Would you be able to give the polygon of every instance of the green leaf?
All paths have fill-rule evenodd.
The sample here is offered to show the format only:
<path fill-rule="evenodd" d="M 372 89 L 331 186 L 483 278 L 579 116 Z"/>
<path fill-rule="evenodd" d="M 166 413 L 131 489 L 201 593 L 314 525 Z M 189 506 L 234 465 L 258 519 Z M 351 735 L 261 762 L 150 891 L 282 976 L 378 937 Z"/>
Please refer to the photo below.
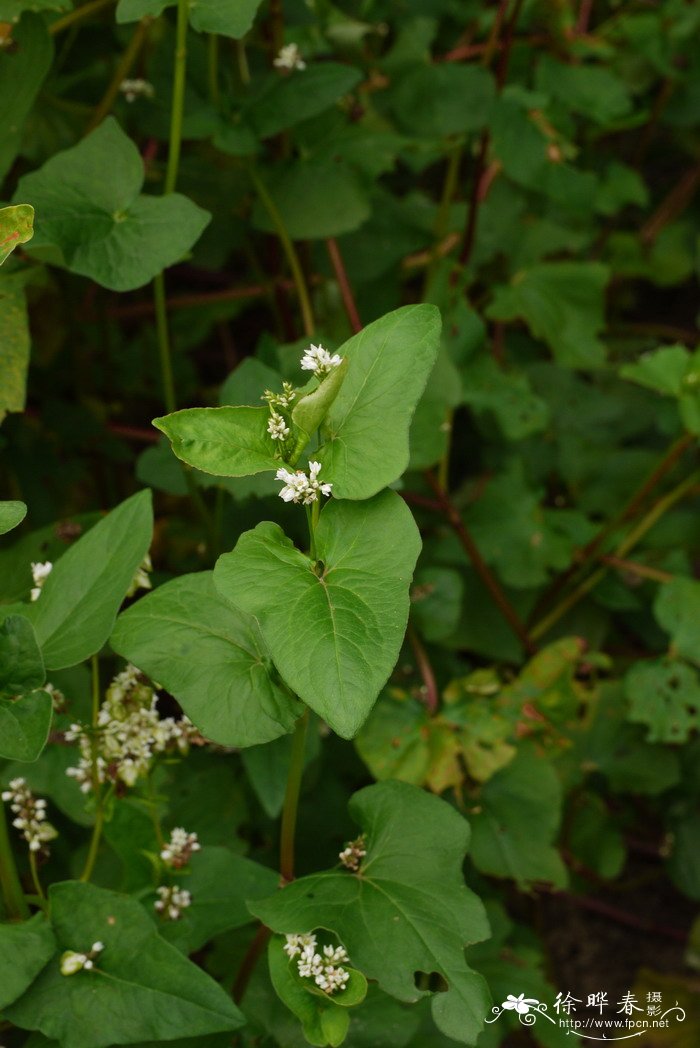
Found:
<path fill-rule="evenodd" d="M 45 671 L 42 656 L 32 624 L 27 618 L 17 615 L 10 615 L 0 625 L 0 694 L 14 696 L 23 694 L 41 686 L 45 680 Z"/>
<path fill-rule="evenodd" d="M 30 337 L 25 290 L 28 274 L 24 272 L 18 272 L 3 276 L 0 280 L 0 340 L 2 344 L 2 354 L 0 358 L 0 422 L 7 412 L 20 412 L 24 410 L 26 394 L 26 381 L 30 351 Z"/>
<path fill-rule="evenodd" d="M 150 491 L 143 491 L 128 499 L 98 523 L 63 554 L 44 583 L 39 599 L 26 610 L 31 615 L 47 668 L 51 670 L 75 665 L 99 651 L 109 636 L 119 608 L 150 545 L 153 523 Z"/>
<path fill-rule="evenodd" d="M 479 413 L 487 411 L 493 414 L 503 435 L 509 440 L 518 441 L 546 428 L 549 418 L 549 412 L 546 402 L 532 391 L 527 375 L 521 371 L 506 370 L 490 355 L 480 355 L 474 360 L 468 361 L 464 370 L 464 401 Z"/>
<path fill-rule="evenodd" d="M 219 558 L 214 575 L 216 586 L 225 598 L 256 617 L 276 667 L 290 688 L 340 735 L 349 739 L 360 729 L 398 657 L 408 616 L 408 587 L 420 547 L 420 537 L 410 512 L 396 493 L 385 492 L 362 504 L 331 502 L 323 510 L 316 531 L 316 550 L 323 572 L 316 574 L 317 564 L 293 546 L 278 525 L 266 522 L 241 536 L 234 551 Z"/>
<path fill-rule="evenodd" d="M 325 419 L 331 406 L 338 396 L 348 370 L 348 361 L 345 357 L 341 363 L 326 376 L 317 387 L 297 400 L 292 411 L 292 419 L 307 438 L 303 441 L 305 445 Z"/>
<path fill-rule="evenodd" d="M 478 809 L 471 815 L 472 835 L 472 858 L 477 869 L 492 876 L 513 878 L 522 890 L 527 890 L 535 882 L 548 882 L 561 889 L 567 882 L 566 869 L 553 843 L 560 822 L 562 797 L 561 786 L 555 771 L 545 759 L 522 749 L 510 764 L 498 772 L 482 787 L 477 801 Z"/>
<path fill-rule="evenodd" d="M 25 762 L 34 762 L 44 749 L 48 738 L 53 712 L 51 695 L 47 691 L 37 690 L 13 700 L 0 698 L 0 757 Z"/>
<path fill-rule="evenodd" d="M 0 924 L 0 1009 L 4 1009 L 24 993 L 54 954 L 56 947 L 53 933 L 49 924 L 43 914 L 37 913 L 30 920 L 16 924 Z"/>
<path fill-rule="evenodd" d="M 671 637 L 671 642 L 674 653 L 700 665 L 700 582 L 694 579 L 678 576 L 660 586 L 653 605 L 654 614 L 658 623 Z"/>
<path fill-rule="evenodd" d="M 429 642 L 439 642 L 454 633 L 460 617 L 464 589 L 461 574 L 449 568 L 427 566 L 416 573 L 415 582 L 411 595 L 412 603 L 412 615 L 419 627 L 423 637 Z"/>
<path fill-rule="evenodd" d="M 616 878 L 621 872 L 625 862 L 626 850 L 622 834 L 617 827 L 605 802 L 597 794 L 582 791 L 574 800 L 571 813 L 567 820 L 566 844 L 575 857 L 586 867 L 593 870 L 601 877 L 608 880 Z"/>
<path fill-rule="evenodd" d="M 175 454 L 184 462 L 204 472 L 218 476 L 241 477 L 279 468 L 282 459 L 274 457 L 278 449 L 267 431 L 268 409 L 263 407 L 225 406 L 217 408 L 197 408 L 185 409 L 154 420 L 153 425 L 164 433 L 171 442 Z"/>
<path fill-rule="evenodd" d="M 353 169 L 339 161 L 315 158 L 281 164 L 267 175 L 267 188 L 289 236 L 299 240 L 333 237 L 355 230 L 369 217 L 370 207 L 367 192 Z M 257 201 L 253 210 L 253 226 L 266 233 L 276 233 L 275 224 L 261 202 Z"/>
<path fill-rule="evenodd" d="M 264 391 L 268 389 L 274 392 L 282 392 L 282 379 L 278 372 L 255 357 L 246 357 L 227 378 L 221 387 L 219 395 L 219 405 L 224 406 L 235 406 L 254 405 L 259 406 Z"/>
<path fill-rule="evenodd" d="M 360 1003 L 366 995 L 367 983 L 362 974 L 345 966 L 350 977 L 343 990 L 331 998 L 321 992 L 315 993 L 295 971 L 295 962 L 287 957 L 283 948 L 285 940 L 280 936 L 273 936 L 268 946 L 268 964 L 272 984 L 279 997 L 295 1016 L 301 1021 L 306 1039 L 310 1044 L 318 1046 L 339 1046 L 345 1039 L 351 1022 L 347 1007 Z"/>
<path fill-rule="evenodd" d="M 425 304 L 400 308 L 368 326 L 341 347 L 339 354 L 349 360 L 348 372 L 338 395 L 331 407 L 323 427 L 325 441 L 317 455 L 324 467 L 323 476 L 333 480 L 333 495 L 342 499 L 366 499 L 397 479 L 409 465 L 409 430 L 411 419 L 435 362 L 439 346 L 440 328 L 440 312 L 432 305 Z"/>
<path fill-rule="evenodd" d="M 81 882 L 56 883 L 50 888 L 51 921 L 58 945 L 57 952 L 27 992 L 5 1011 L 5 1016 L 21 1028 L 39 1031 L 60 1041 L 62 1048 L 99 1048 L 148 1040 L 163 1040 L 235 1030 L 243 1024 L 243 1017 L 226 992 L 198 967 L 158 936 L 152 921 L 137 900 Z M 85 952 L 96 940 L 105 944 L 94 971 L 82 971 L 67 977 L 60 973 L 60 955 L 67 950 Z"/>
<path fill-rule="evenodd" d="M 389 994 L 404 1002 L 415 1002 L 427 994 L 416 987 L 415 972 L 438 973 L 447 981 L 448 989 L 432 996 L 432 1012 L 436 1025 L 445 1035 L 463 1043 L 473 1044 L 491 1007 L 485 982 L 465 964 L 464 947 L 489 936 L 482 905 L 463 883 L 462 864 L 469 839 L 469 825 L 449 804 L 404 783 L 389 781 L 364 788 L 350 800 L 350 814 L 366 834 L 366 855 L 357 874 L 341 868 L 307 876 L 286 886 L 268 901 L 254 903 L 250 909 L 277 933 L 298 933 L 324 927 L 334 932 L 345 946 L 353 964 Z"/>
<path fill-rule="evenodd" d="M 5 21 L 11 23 L 18 23 L 24 12 L 63 11 L 71 9 L 71 0 L 0 0 L 0 21 Z"/>
<path fill-rule="evenodd" d="M 177 921 L 164 921 L 157 917 L 150 901 L 146 903 L 154 914 L 161 936 L 186 954 L 192 954 L 216 936 L 250 923 L 254 920 L 247 906 L 247 901 L 263 898 L 275 890 L 279 883 L 279 873 L 221 847 L 205 847 L 192 856 L 186 879 L 186 887 L 192 897 L 191 906 L 187 907 Z"/>
<path fill-rule="evenodd" d="M 631 110 L 630 97 L 625 83 L 608 68 L 590 63 L 574 64 L 558 61 L 552 56 L 546 53 L 539 58 L 537 65 L 536 84 L 538 88 L 560 101 L 570 111 L 580 114 L 603 126 L 611 125 L 625 117 Z"/>
<path fill-rule="evenodd" d="M 205 736 L 222 745 L 244 747 L 264 743 L 291 731 L 301 711 L 300 704 L 271 679 L 269 659 L 256 621 L 245 612 L 231 605 L 215 590 L 211 571 L 175 578 L 140 600 L 120 616 L 111 637 L 111 644 L 114 649 L 168 689 Z"/>
<path fill-rule="evenodd" d="M 411 421 L 409 438 L 410 448 L 409 470 L 428 469 L 440 461 L 448 447 L 452 425 L 452 410 L 462 402 L 463 396 L 462 376 L 443 347 L 438 353 L 435 365 L 428 379 L 424 392 L 419 401 Z"/>
<path fill-rule="evenodd" d="M 392 107 L 398 116 L 400 125 L 409 134 L 432 138 L 454 135 L 479 129 L 487 125 L 495 95 L 495 85 L 493 77 L 484 67 L 474 64 L 441 63 L 421 66 L 412 69 L 402 77 L 392 96 Z"/>
<path fill-rule="evenodd" d="M 255 14 L 260 4 L 260 0 L 236 0 L 236 3 L 221 3 L 221 0 L 188 0 L 189 14 L 189 22 L 192 28 L 199 32 L 211 33 L 241 39 L 252 27 Z M 116 12 L 116 23 L 126 23 L 139 20 L 145 17 L 157 17 L 168 7 L 175 6 L 177 0 L 120 0 Z"/>
<path fill-rule="evenodd" d="M 599 262 L 542 262 L 516 274 L 508 286 L 496 287 L 493 300 L 486 312 L 491 319 L 506 321 L 524 318 L 533 335 L 546 341 L 558 363 L 567 367 L 589 369 L 599 368 L 605 362 L 605 347 L 597 336 L 605 327 L 604 292 L 609 279 L 609 270 Z"/>
<path fill-rule="evenodd" d="M 34 210 L 29 204 L 0 208 L 0 265 L 5 261 L 16 247 L 29 241 L 33 235 Z"/>
<path fill-rule="evenodd" d="M 648 742 L 682 743 L 687 741 L 690 734 L 700 726 L 700 684 L 697 671 L 680 660 L 663 659 L 641 661 L 634 664 L 625 676 L 625 692 L 630 703 L 629 721 L 645 724 L 648 728 Z"/>
<path fill-rule="evenodd" d="M 633 363 L 623 365 L 619 372 L 621 377 L 637 383 L 659 393 L 679 398 L 682 390 L 684 377 L 687 371 L 691 356 L 688 350 L 683 345 L 672 345 L 642 354 L 638 360 Z"/>
<path fill-rule="evenodd" d="M 143 161 L 134 142 L 123 132 L 115 119 L 110 117 L 77 145 L 54 155 L 40 169 L 21 178 L 15 196 L 32 204 L 38 212 L 33 249 L 50 246 L 59 247 L 64 262 L 71 272 L 88 277 L 113 291 L 126 291 L 141 287 L 164 269 L 180 260 L 193 247 L 211 217 L 186 197 L 173 193 L 158 197 L 141 194 L 144 178 Z"/>
<path fill-rule="evenodd" d="M 27 512 L 27 508 L 26 504 L 20 501 L 6 501 L 0 503 L 0 535 L 4 535 L 19 525 L 25 517 Z"/>
<path fill-rule="evenodd" d="M 7 12 L 9 22 L 19 22 L 13 30 L 11 40 L 13 47 L 4 47 L 0 53 L 0 95 L 6 117 L 0 142 L 0 184 L 4 181 L 21 147 L 25 123 L 50 68 L 53 57 L 53 44 L 44 19 L 37 14 L 25 14 L 19 21 L 18 17 L 27 5 L 14 0 L 12 13 Z M 20 235 L 24 235 L 26 240 L 15 240 L 12 247 L 31 238 L 31 215 L 26 209 L 18 213 Z M 7 234 L 4 219 L 0 210 L 0 263 L 6 258 Z M 0 6 L 6 8 L 10 6 L 4 1 Z M 0 21 L 6 20 L 0 12 Z"/>
<path fill-rule="evenodd" d="M 261 139 L 267 138 L 314 116 L 326 110 L 354 88 L 363 77 L 357 68 L 332 62 L 311 65 L 301 73 L 285 76 L 275 75 L 266 80 L 260 92 L 246 108 L 245 114 Z"/>

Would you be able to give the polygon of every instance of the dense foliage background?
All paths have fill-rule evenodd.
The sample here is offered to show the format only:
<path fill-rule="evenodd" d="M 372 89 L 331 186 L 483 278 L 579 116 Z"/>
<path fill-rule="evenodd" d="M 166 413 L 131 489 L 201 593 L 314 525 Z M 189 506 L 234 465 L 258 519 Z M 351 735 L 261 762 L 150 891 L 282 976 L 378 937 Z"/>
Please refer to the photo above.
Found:
<path fill-rule="evenodd" d="M 519 993 L 552 1004 L 557 994 L 638 995 L 660 990 L 687 1010 L 683 1031 L 647 1031 L 638 1044 L 689 1048 L 698 1041 L 700 854 L 700 609 L 697 442 L 700 431 L 700 357 L 697 350 L 700 8 L 688 0 L 342 0 L 179 0 L 0 0 L 0 92 L 5 116 L 0 152 L 3 203 L 34 207 L 34 233 L 0 269 L 0 468 L 3 498 L 27 503 L 27 517 L 0 547 L 0 776 L 9 815 L 18 776 L 42 799 L 58 835 L 31 852 L 19 826 L 0 833 L 4 923 L 0 928 L 0 1036 L 6 1046 L 282 1045 L 341 1043 L 357 1048 L 440 1048 L 458 1035 L 439 1010 L 463 948 L 496 1003 Z M 227 721 L 250 666 L 231 682 L 219 645 L 235 643 L 210 577 L 180 584 L 178 615 L 202 635 L 183 658 L 172 607 L 153 603 L 166 582 L 206 571 L 259 521 L 277 522 L 302 550 L 307 542 L 304 512 L 281 501 L 269 474 L 228 478 L 183 467 L 151 419 L 188 407 L 259 404 L 262 391 L 301 381 L 298 361 L 311 342 L 335 351 L 354 333 L 399 307 L 430 302 L 442 313 L 441 351 L 410 423 L 410 465 L 391 485 L 413 512 L 422 536 L 406 640 L 387 686 L 351 742 L 311 716 L 295 848 L 297 876 L 333 867 L 347 842 L 377 826 L 410 874 L 438 908 L 426 917 L 437 941 L 414 968 L 377 910 L 350 958 L 371 980 L 366 1002 L 350 1009 L 297 1000 L 270 953 L 275 995 L 263 956 L 264 934 L 244 902 L 269 896 L 278 884 L 278 834 L 299 706 L 289 707 L 280 731 Z M 117 923 L 124 976 L 118 1010 L 84 971 L 60 975 L 42 913 L 50 884 L 52 933 L 62 949 L 89 951 L 97 921 Z M 109 769 L 94 781 L 100 710 L 129 694 L 152 747 L 132 779 Z M 466 1044 L 567 1046 L 578 1039 L 548 1022 L 523 1027 L 514 1011 L 477 1034 L 491 1004 L 470 981 L 458 1021 Z M 393 457 L 418 351 L 408 328 L 384 417 L 366 435 L 354 468 L 369 483 Z M 176 826 L 197 834 L 201 848 L 177 879 L 193 902 L 175 921 L 153 907 L 176 884 L 158 856 Z M 465 938 L 440 930 L 439 907 L 457 913 L 464 821 L 472 828 L 464 878 L 486 907 Z M 150 547 L 152 566 L 149 597 L 130 584 Z M 385 565 L 405 533 L 391 525 L 375 559 Z M 252 908 L 280 932 L 286 918 L 268 901 Z M 26 210 L 0 214 L 9 245 Z M 124 682 L 125 661 L 150 675 Z M 106 644 L 125 594 L 128 610 Z M 288 590 L 281 584 L 275 596 L 283 617 Z M 31 565 L 55 564 L 44 582 Z M 83 756 L 87 780 L 69 774 Z"/>

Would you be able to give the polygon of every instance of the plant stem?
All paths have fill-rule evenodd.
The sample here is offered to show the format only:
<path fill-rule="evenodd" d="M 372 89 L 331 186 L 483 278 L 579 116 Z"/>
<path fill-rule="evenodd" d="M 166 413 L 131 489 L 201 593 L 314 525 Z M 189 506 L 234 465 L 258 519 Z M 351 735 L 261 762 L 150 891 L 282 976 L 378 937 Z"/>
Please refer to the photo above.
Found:
<path fill-rule="evenodd" d="M 104 822 L 104 798 L 99 796 L 95 823 L 93 829 L 88 852 L 84 868 L 80 877 L 80 882 L 89 882 L 93 872 L 99 849 Z"/>
<path fill-rule="evenodd" d="M 410 620 L 407 629 L 407 636 L 423 681 L 423 694 L 422 701 L 429 713 L 433 714 L 437 711 L 439 702 L 439 693 L 432 666 L 425 648 Z"/>
<path fill-rule="evenodd" d="M 152 18 L 146 17 L 141 20 L 137 26 L 128 45 L 116 67 L 110 84 L 93 114 L 86 129 L 86 135 L 97 127 L 109 113 L 119 92 L 121 83 L 127 78 L 147 37 Z"/>
<path fill-rule="evenodd" d="M 279 211 L 262 180 L 251 164 L 248 170 L 257 193 L 275 229 L 290 269 L 297 293 L 302 316 L 304 332 L 307 337 L 312 337 L 315 329 L 315 323 L 308 289 L 301 264 L 298 255 Z"/>
<path fill-rule="evenodd" d="M 294 850 L 297 815 L 304 763 L 306 736 L 309 717 L 308 707 L 297 723 L 292 743 L 292 751 L 282 814 L 280 841 L 280 872 L 282 884 L 287 884 L 294 880 L 295 859 Z"/>
<path fill-rule="evenodd" d="M 156 323 L 156 331 L 159 355 L 163 400 L 166 411 L 169 415 L 176 410 L 176 398 L 172 362 L 172 356 L 167 313 L 164 272 L 160 272 L 154 279 L 153 286 Z"/>
<path fill-rule="evenodd" d="M 52 23 L 49 27 L 49 33 L 53 35 L 58 33 L 104 8 L 110 6 L 116 2 L 116 0 L 89 0 L 91 1 L 71 11 L 61 18 Z"/>
<path fill-rule="evenodd" d="M 440 247 L 448 231 L 450 207 L 456 191 L 464 147 L 463 143 L 455 142 L 450 145 L 441 198 L 435 221 L 433 234 L 434 239 L 429 262 L 425 274 L 423 292 L 423 300 L 427 300 L 437 264 L 440 258 Z"/>
<path fill-rule="evenodd" d="M 655 504 L 637 525 L 616 547 L 613 554 L 614 558 L 624 558 L 630 551 L 658 521 L 668 511 L 700 482 L 700 471 L 696 471 L 659 500 Z M 604 564 L 569 594 L 547 615 L 538 622 L 530 631 L 530 637 L 537 639 L 545 635 L 563 616 L 569 610 L 598 585 L 609 569 L 609 564 Z"/>
<path fill-rule="evenodd" d="M 337 242 L 335 238 L 327 238 L 326 243 L 328 254 L 336 276 L 341 293 L 345 310 L 353 333 L 359 333 L 363 326 L 358 311 L 353 292 Z"/>
<path fill-rule="evenodd" d="M 236 976 L 232 989 L 232 996 L 235 1003 L 240 1005 L 256 965 L 262 954 L 272 933 L 270 929 L 264 925 L 259 925 L 256 934 L 250 945 Z"/>
<path fill-rule="evenodd" d="M 528 654 L 533 654 L 536 650 L 532 635 L 528 632 L 497 580 L 483 559 L 477 546 L 461 518 L 457 509 L 431 472 L 427 471 L 425 475 L 427 481 L 435 494 L 441 510 L 455 532 L 469 559 L 484 585 L 489 591 L 499 611 Z"/>
<path fill-rule="evenodd" d="M 0 800 L 0 887 L 8 916 L 12 919 L 26 919 L 29 915 L 29 909 L 23 893 L 9 837 L 4 803 Z"/>
<path fill-rule="evenodd" d="M 41 884 L 36 858 L 36 853 L 30 850 L 29 855 L 30 872 L 35 890 L 37 895 L 42 902 L 46 902 L 46 897 Z"/>
<path fill-rule="evenodd" d="M 176 32 L 176 43 L 174 59 L 174 74 L 171 107 L 171 113 L 168 160 L 164 188 L 164 194 L 173 192 L 176 186 L 181 148 L 186 78 L 187 36 L 189 5 L 187 0 L 178 0 Z"/>

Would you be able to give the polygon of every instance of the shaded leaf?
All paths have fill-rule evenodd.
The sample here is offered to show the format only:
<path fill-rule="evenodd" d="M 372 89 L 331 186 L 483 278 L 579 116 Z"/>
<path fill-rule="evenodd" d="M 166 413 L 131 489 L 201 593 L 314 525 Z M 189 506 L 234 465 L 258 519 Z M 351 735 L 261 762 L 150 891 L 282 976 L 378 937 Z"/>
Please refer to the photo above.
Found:
<path fill-rule="evenodd" d="M 16 924 L 0 924 L 0 1008 L 4 1009 L 23 994 L 54 954 L 56 945 L 51 927 L 43 914 L 36 913 L 30 920 Z"/>
<path fill-rule="evenodd" d="M 25 517 L 27 512 L 27 508 L 26 504 L 20 501 L 6 501 L 0 503 L 0 536 L 5 534 L 20 524 Z"/>
<path fill-rule="evenodd" d="M 53 709 L 51 695 L 44 690 L 36 690 L 13 700 L 0 698 L 0 756 L 12 760 L 32 762 L 38 758 L 47 742 L 51 723 Z"/>

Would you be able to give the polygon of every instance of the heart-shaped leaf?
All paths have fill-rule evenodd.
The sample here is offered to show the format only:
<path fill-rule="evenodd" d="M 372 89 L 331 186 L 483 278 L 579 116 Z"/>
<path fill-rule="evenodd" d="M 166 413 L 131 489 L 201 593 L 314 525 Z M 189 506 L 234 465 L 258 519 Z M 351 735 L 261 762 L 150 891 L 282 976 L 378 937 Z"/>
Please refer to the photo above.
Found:
<path fill-rule="evenodd" d="M 300 705 L 271 679 L 269 660 L 257 623 L 245 612 L 227 602 L 215 589 L 210 571 L 172 580 L 140 600 L 119 617 L 111 638 L 113 648 L 166 687 L 179 701 L 188 715 L 207 737 L 223 745 L 243 747 L 267 742 L 292 730 L 301 710 Z"/>
<path fill-rule="evenodd" d="M 407 622 L 409 603 L 408 589 L 420 547 L 420 537 L 412 515 L 398 495 L 387 491 L 362 504 L 332 502 L 323 509 L 316 532 L 317 563 L 295 548 L 278 525 L 266 522 L 241 536 L 234 551 L 219 558 L 214 573 L 216 586 L 224 597 L 256 617 L 275 664 L 290 688 L 344 739 L 355 735 L 368 715 L 399 654 Z"/>
<path fill-rule="evenodd" d="M 449 804 L 406 783 L 389 780 L 363 789 L 350 800 L 349 812 L 365 833 L 366 854 L 356 874 L 340 867 L 294 881 L 268 900 L 251 904 L 250 909 L 275 932 L 291 934 L 326 928 L 334 932 L 346 948 L 352 963 L 386 992 L 404 1002 L 415 1002 L 427 993 L 416 988 L 415 974 L 438 972 L 446 981 L 449 989 L 432 997 L 433 1018 L 442 1032 L 460 1042 L 473 1044 L 491 1007 L 486 982 L 465 964 L 464 947 L 488 937 L 489 931 L 481 901 L 463 884 L 462 865 L 469 838 L 469 825 Z"/>

